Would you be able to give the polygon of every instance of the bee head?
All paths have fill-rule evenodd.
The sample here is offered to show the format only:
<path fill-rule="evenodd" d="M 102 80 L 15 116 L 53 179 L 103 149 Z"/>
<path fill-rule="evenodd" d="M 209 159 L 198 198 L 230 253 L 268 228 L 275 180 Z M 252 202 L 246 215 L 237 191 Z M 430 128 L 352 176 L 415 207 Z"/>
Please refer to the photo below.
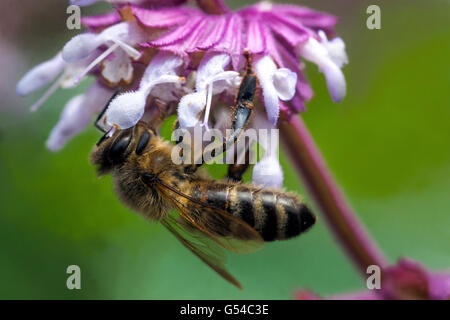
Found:
<path fill-rule="evenodd" d="M 152 129 L 148 128 L 144 123 L 138 123 L 137 125 L 128 129 L 112 129 L 103 135 L 94 147 L 91 153 L 90 160 L 92 164 L 97 166 L 97 170 L 99 177 L 112 171 L 115 167 L 120 166 L 133 154 L 138 155 L 142 154 L 151 138 L 155 133 Z"/>

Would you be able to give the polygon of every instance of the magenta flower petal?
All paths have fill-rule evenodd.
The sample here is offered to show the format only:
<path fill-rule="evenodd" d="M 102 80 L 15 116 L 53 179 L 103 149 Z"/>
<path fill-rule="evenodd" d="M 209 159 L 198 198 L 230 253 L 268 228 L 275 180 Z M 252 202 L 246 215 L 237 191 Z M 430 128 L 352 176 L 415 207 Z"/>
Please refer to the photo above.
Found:
<path fill-rule="evenodd" d="M 385 279 L 382 284 L 382 290 L 387 298 L 400 299 L 432 299 L 430 300 L 442 299 L 446 300 L 450 299 L 450 273 L 436 272 L 428 270 L 418 262 L 408 259 L 401 259 L 397 264 L 386 269 L 385 273 L 386 273 Z"/>
<path fill-rule="evenodd" d="M 93 29 L 107 27 L 114 24 L 119 23 L 121 20 L 120 14 L 115 11 L 113 12 L 101 15 L 94 16 L 82 17 L 81 20 L 82 24 L 89 28 Z"/>
<path fill-rule="evenodd" d="M 235 14 L 231 14 L 228 21 L 225 34 L 223 35 L 223 39 L 212 48 L 214 52 L 215 51 L 221 52 L 229 54 L 232 60 L 233 69 L 237 70 L 239 69 L 239 65 L 242 54 L 242 32 L 239 31 L 243 29 L 243 22 L 240 16 Z"/>
<path fill-rule="evenodd" d="M 337 18 L 335 16 L 321 12 L 316 11 L 305 7 L 300 7 L 292 5 L 277 5 L 277 12 L 284 16 L 288 16 L 294 19 L 301 20 L 303 25 L 307 26 L 315 30 L 320 30 L 331 31 L 337 22 Z"/>
<path fill-rule="evenodd" d="M 213 20 L 208 23 L 213 26 L 212 27 L 207 34 L 207 36 L 203 39 L 199 43 L 196 48 L 202 50 L 207 50 L 218 43 L 223 36 L 226 30 L 228 19 L 226 16 L 220 16 L 216 19 L 211 19 Z"/>
<path fill-rule="evenodd" d="M 190 8 L 177 8 L 173 9 L 151 10 L 145 9 L 138 7 L 133 6 L 131 7 L 133 15 L 138 19 L 138 21 L 145 26 L 151 28 L 162 28 L 185 24 L 189 16 L 197 14 L 198 12 L 197 10 Z"/>
<path fill-rule="evenodd" d="M 284 66 L 297 73 L 298 82 L 296 91 L 292 103 L 288 104 L 296 112 L 304 109 L 304 103 L 310 100 L 313 95 L 312 90 L 301 70 L 299 59 L 296 55 L 312 37 L 329 51 L 327 59 L 331 62 L 319 70 L 325 73 L 328 86 L 334 101 L 341 101 L 345 94 L 345 80 L 341 75 L 340 69 L 342 65 L 334 62 L 332 55 L 341 48 L 346 49 L 342 44 L 340 48 L 332 41 L 328 41 L 325 36 L 320 35 L 322 28 L 328 34 L 332 34 L 332 28 L 336 22 L 336 18 L 307 8 L 292 6 L 274 5 L 266 3 L 261 3 L 256 5 L 246 7 L 235 12 L 229 12 L 222 15 L 209 15 L 194 8 L 183 8 L 156 10 L 151 10 L 132 6 L 132 10 L 138 20 L 148 28 L 162 27 L 167 29 L 162 36 L 152 41 L 142 44 L 143 47 L 157 47 L 163 51 L 168 51 L 184 57 L 186 64 L 190 63 L 190 55 L 200 51 L 211 51 L 229 54 L 232 60 L 233 70 L 239 70 L 244 48 L 254 55 L 261 54 L 270 55 L 278 66 Z M 308 59 L 319 60 L 310 54 Z"/>
<path fill-rule="evenodd" d="M 248 24 L 247 29 L 248 27 L 247 43 L 246 47 L 250 53 L 255 54 L 260 54 L 266 52 L 266 43 L 265 38 L 263 32 L 263 28 L 261 24 L 260 17 L 248 17 Z"/>
<path fill-rule="evenodd" d="M 210 24 L 208 18 L 204 19 L 206 20 L 202 20 L 194 27 L 192 32 L 179 44 L 176 43 L 171 45 L 165 46 L 158 48 L 163 51 L 167 51 L 171 52 L 180 56 L 185 56 L 189 53 L 193 52 L 197 50 L 197 45 L 201 43 L 203 39 L 207 36 L 209 29 Z"/>
<path fill-rule="evenodd" d="M 301 112 L 306 110 L 305 102 L 304 101 L 299 95 L 295 95 L 293 99 L 290 101 L 290 105 L 295 113 Z M 299 84 L 299 81 L 298 82 Z"/>
<path fill-rule="evenodd" d="M 275 38 L 273 34 L 267 25 L 263 25 L 263 33 L 266 43 L 266 50 L 268 54 L 270 54 L 273 59 L 279 66 L 283 66 L 283 60 L 278 50 L 277 40 Z"/>
<path fill-rule="evenodd" d="M 381 284 L 381 288 L 350 293 L 334 295 L 330 297 L 325 297 L 324 299 L 341 300 L 415 300 L 419 299 L 426 300 L 446 300 L 450 299 L 450 273 L 429 271 L 419 263 L 408 259 L 401 259 L 397 264 L 386 268 L 382 276 Z M 323 299 L 311 292 L 302 289 L 294 294 L 294 299 Z"/>
<path fill-rule="evenodd" d="M 148 42 L 148 46 L 160 47 L 170 45 L 181 41 L 185 39 L 194 31 L 198 24 L 202 21 L 202 17 L 196 16 L 190 19 L 183 25 L 169 32 L 160 38 L 154 41 Z"/>
<path fill-rule="evenodd" d="M 300 44 L 306 41 L 310 37 L 311 33 L 306 29 L 302 27 L 297 25 L 293 25 L 283 20 L 285 19 L 276 14 L 270 14 L 267 18 L 270 23 L 271 30 L 286 41 L 291 47 L 295 47 Z"/>

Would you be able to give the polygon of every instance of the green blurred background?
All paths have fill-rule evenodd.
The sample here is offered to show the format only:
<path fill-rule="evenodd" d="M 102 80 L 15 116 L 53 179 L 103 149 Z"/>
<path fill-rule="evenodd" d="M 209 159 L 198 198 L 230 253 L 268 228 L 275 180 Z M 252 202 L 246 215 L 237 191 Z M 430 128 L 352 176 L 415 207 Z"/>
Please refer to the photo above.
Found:
<path fill-rule="evenodd" d="M 60 152 L 52 154 L 43 145 L 67 99 L 88 87 L 88 80 L 75 90 L 60 90 L 36 113 L 30 113 L 27 108 L 41 93 L 23 99 L 14 96 L 14 85 L 27 69 L 52 56 L 77 32 L 65 28 L 67 1 L 43 0 L 38 5 L 32 0 L 3 0 L 0 6 L 0 74 L 0 243 L 0 298 L 45 299 L 229 299 L 289 299 L 297 288 L 307 288 L 324 295 L 363 289 L 364 284 L 321 219 L 310 232 L 294 240 L 268 244 L 263 251 L 244 256 L 230 255 L 228 268 L 242 283 L 246 290 L 239 291 L 224 281 L 183 247 L 161 225 L 151 224 L 122 206 L 113 193 L 110 178 L 96 179 L 94 169 L 88 162 L 88 153 L 100 134 L 91 128 L 75 138 Z M 336 30 L 346 41 L 350 63 L 344 70 L 348 83 L 348 96 L 342 104 L 332 104 L 323 77 L 314 65 L 307 64 L 307 74 L 316 93 L 303 116 L 335 176 L 362 220 L 392 262 L 403 256 L 415 259 L 436 270 L 450 268 L 450 32 L 450 0 L 418 1 L 305 0 L 298 3 L 329 12 L 341 18 Z M 370 31 L 366 27 L 366 9 L 370 3 L 381 6 L 382 29 Z M 81 266 L 82 289 L 70 291 L 66 287 L 66 267 L 73 264 Z M 303 193 L 301 182 L 283 156 L 287 189 Z M 108 10 L 106 5 L 99 4 L 81 10 L 85 15 Z M 229 1 L 235 9 L 240 1 Z"/>

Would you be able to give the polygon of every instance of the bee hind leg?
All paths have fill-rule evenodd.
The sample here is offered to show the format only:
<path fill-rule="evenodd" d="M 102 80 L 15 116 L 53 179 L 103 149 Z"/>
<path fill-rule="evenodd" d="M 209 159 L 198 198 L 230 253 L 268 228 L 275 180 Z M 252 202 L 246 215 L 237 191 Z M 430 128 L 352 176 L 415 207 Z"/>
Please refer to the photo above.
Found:
<path fill-rule="evenodd" d="M 238 163 L 236 159 L 234 163 L 229 165 L 228 168 L 227 178 L 234 181 L 238 182 L 242 181 L 242 177 L 248 169 L 249 167 L 250 150 L 247 148 L 245 152 L 245 159 L 244 163 Z"/>
<path fill-rule="evenodd" d="M 257 78 L 253 71 L 250 54 L 245 52 L 247 63 L 246 71 L 240 85 L 235 101 L 235 105 L 232 110 L 231 132 L 227 137 L 223 145 L 222 154 L 231 147 L 236 144 L 242 134 L 248 126 L 252 118 L 254 106 L 253 102 L 257 87 Z M 235 163 L 229 166 L 228 173 L 228 178 L 239 181 L 243 178 L 242 177 L 249 165 L 247 159 L 245 164 L 239 164 Z M 196 171 L 203 163 L 199 163 L 201 164 L 185 165 L 185 171 L 191 173 Z M 179 123 L 177 119 L 174 124 L 174 130 L 179 129 Z M 183 140 L 182 135 L 176 142 L 176 144 L 180 144 Z M 220 154 L 213 154 L 214 157 Z M 249 157 L 246 154 L 246 159 Z"/>
<path fill-rule="evenodd" d="M 246 129 L 252 118 L 254 106 L 253 102 L 257 87 L 257 78 L 253 71 L 250 55 L 246 51 L 247 68 L 240 85 L 233 109 L 232 117 L 231 134 L 227 137 L 227 141 L 223 144 L 226 150 L 237 142 L 242 133 Z"/>
<path fill-rule="evenodd" d="M 233 110 L 232 119 L 231 133 L 228 137 L 224 145 L 224 149 L 227 150 L 238 141 L 240 137 L 247 127 L 251 120 L 253 113 L 254 106 L 253 102 L 257 87 L 257 78 L 253 71 L 250 55 L 246 51 L 247 67 L 246 72 L 241 82 Z M 228 168 L 228 178 L 235 181 L 241 181 L 243 175 L 249 167 L 249 146 L 246 146 L 245 151 L 245 159 L 244 163 L 238 163 L 236 155 L 234 158 L 234 163 L 230 164 Z"/>

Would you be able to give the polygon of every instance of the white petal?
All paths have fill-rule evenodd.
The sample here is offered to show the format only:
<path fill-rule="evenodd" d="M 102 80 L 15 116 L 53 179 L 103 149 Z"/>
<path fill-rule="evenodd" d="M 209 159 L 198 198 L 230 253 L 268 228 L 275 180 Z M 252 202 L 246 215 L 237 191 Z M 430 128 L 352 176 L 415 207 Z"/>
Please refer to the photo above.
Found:
<path fill-rule="evenodd" d="M 78 63 L 73 63 L 75 64 L 68 64 L 66 68 L 65 69 L 60 81 L 60 87 L 64 89 L 73 88 L 77 86 L 78 82 L 79 81 L 77 77 L 82 73 L 85 68 L 85 66 Z"/>
<path fill-rule="evenodd" d="M 141 53 L 138 50 L 124 42 L 118 39 L 113 39 L 113 41 L 114 43 L 119 45 L 133 60 L 137 60 L 141 57 Z"/>
<path fill-rule="evenodd" d="M 116 44 L 114 44 L 104 51 L 92 61 L 87 58 L 79 61 L 83 61 L 87 60 L 91 61 L 88 66 L 84 65 L 79 74 L 75 77 L 73 82 L 73 86 L 77 85 L 79 81 L 91 71 L 94 67 L 100 63 L 112 53 L 117 49 L 120 47 L 119 44 L 114 43 Z M 93 55 L 95 54 L 94 52 Z"/>
<path fill-rule="evenodd" d="M 226 67 L 230 64 L 230 56 L 227 54 L 206 54 L 202 60 L 198 68 L 197 72 L 196 87 L 197 91 L 206 90 L 207 85 L 211 78 L 212 78 L 218 74 L 222 73 Z"/>
<path fill-rule="evenodd" d="M 225 71 L 217 74 L 212 77 L 208 80 L 209 84 L 213 85 L 213 94 L 215 95 L 223 92 L 233 86 L 233 90 L 238 88 L 240 83 L 236 83 L 236 78 L 240 78 L 239 73 L 234 71 Z"/>
<path fill-rule="evenodd" d="M 131 61 L 128 55 L 121 49 L 116 49 L 114 55 L 113 59 L 108 59 L 103 61 L 103 67 L 102 74 L 105 79 L 109 82 L 113 84 L 117 84 L 122 81 L 124 81 L 127 83 L 131 81 L 133 74 L 133 69 Z"/>
<path fill-rule="evenodd" d="M 181 99 L 178 108 L 178 118 L 181 128 L 186 128 L 195 126 L 198 122 L 198 115 L 201 110 L 205 107 L 206 103 L 206 91 L 198 92 L 186 95 Z"/>
<path fill-rule="evenodd" d="M 333 63 L 329 63 L 329 64 L 322 66 L 321 70 L 324 74 L 326 79 L 328 89 L 333 101 L 335 102 L 339 102 L 343 100 L 346 94 L 346 83 L 344 75 L 341 69 L 337 65 Z"/>
<path fill-rule="evenodd" d="M 132 21 L 128 21 L 112 25 L 104 30 L 99 34 L 99 38 L 101 38 L 103 42 L 119 40 L 129 46 L 133 46 L 145 41 L 146 39 L 146 35 L 136 22 Z"/>
<path fill-rule="evenodd" d="M 322 40 L 322 44 L 327 50 L 330 57 L 334 63 L 338 65 L 339 68 L 341 68 L 346 64 L 348 64 L 348 57 L 345 48 L 345 44 L 342 38 L 338 37 L 333 39 L 330 42 L 323 31 L 319 31 L 319 36 L 320 36 Z"/>
<path fill-rule="evenodd" d="M 72 137 L 84 129 L 90 122 L 94 109 L 86 107 L 84 103 L 85 99 L 85 95 L 79 95 L 74 97 L 67 103 L 62 112 L 59 120 L 57 124 L 53 129 L 45 145 L 52 151 L 56 151 L 63 147 L 66 142 Z"/>
<path fill-rule="evenodd" d="M 176 75 L 183 63 L 183 60 L 179 57 L 169 53 L 161 52 L 156 55 L 152 59 L 145 72 L 142 78 L 140 85 L 141 88 L 145 87 L 154 82 L 161 77 L 167 75 Z"/>
<path fill-rule="evenodd" d="M 175 75 L 167 75 L 161 77 L 148 86 L 146 92 L 152 93 L 151 95 L 160 99 L 165 102 L 178 101 L 180 96 L 176 93 L 179 93 L 183 90 L 181 85 L 186 80 L 182 77 L 179 77 Z"/>
<path fill-rule="evenodd" d="M 112 101 L 105 115 L 106 121 L 109 125 L 116 125 L 123 129 L 134 126 L 142 117 L 145 111 L 145 107 L 148 95 L 152 92 L 157 96 L 162 96 L 164 101 L 170 101 L 176 99 L 172 92 L 177 88 L 174 84 L 179 84 L 184 80 L 175 73 L 182 64 L 182 60 L 174 55 L 166 54 L 157 54 L 147 68 L 141 81 L 140 87 L 138 91 L 130 92 L 122 94 Z M 153 92 L 155 88 L 160 89 Z"/>
<path fill-rule="evenodd" d="M 345 96 L 346 92 L 346 85 L 345 78 L 339 66 L 331 57 L 326 47 L 320 43 L 315 39 L 311 37 L 306 44 L 303 45 L 300 49 L 300 53 L 304 58 L 313 62 L 317 64 L 321 72 L 325 75 L 327 83 L 328 88 L 331 96 L 334 102 L 338 102 L 342 100 Z"/>
<path fill-rule="evenodd" d="M 278 93 L 274 85 L 273 76 L 277 69 L 275 64 L 272 59 L 268 56 L 264 56 L 255 63 L 255 71 L 258 77 L 259 82 L 263 92 L 264 104 L 266 109 L 268 120 L 274 125 L 276 125 L 278 119 L 279 113 L 279 106 Z"/>
<path fill-rule="evenodd" d="M 63 49 L 62 54 L 63 59 L 68 62 L 75 62 L 86 58 L 96 49 L 102 44 L 102 39 L 96 34 L 82 34 L 74 37 L 68 42 L 66 44 Z"/>
<path fill-rule="evenodd" d="M 331 59 L 341 68 L 346 64 L 348 64 L 348 58 L 347 54 L 345 50 L 345 45 L 344 41 L 340 38 L 335 38 L 329 42 L 328 43 L 328 48 Z"/>
<path fill-rule="evenodd" d="M 122 129 L 126 129 L 131 127 L 135 125 L 142 117 L 144 113 L 145 109 L 146 101 L 146 96 L 142 92 L 138 91 L 133 91 L 121 94 L 112 101 L 105 114 L 106 120 L 109 125 L 117 125 Z"/>
<path fill-rule="evenodd" d="M 20 95 L 27 95 L 34 91 L 36 91 L 56 78 L 59 73 L 63 71 L 65 63 L 62 59 L 60 53 L 53 58 L 36 66 L 26 73 L 18 83 L 16 88 L 16 92 Z"/>
<path fill-rule="evenodd" d="M 252 176 L 252 180 L 254 184 L 260 185 L 268 187 L 272 187 L 281 188 L 283 183 L 283 172 L 279 162 L 277 158 L 272 156 L 264 157 L 259 162 L 254 165 Z"/>
<path fill-rule="evenodd" d="M 273 82 L 274 86 L 277 91 L 279 99 L 286 101 L 291 100 L 295 94 L 297 79 L 297 73 L 293 72 L 286 68 L 279 68 L 273 76 Z"/>
<path fill-rule="evenodd" d="M 180 99 L 174 93 L 182 90 L 180 83 L 184 82 L 184 78 L 178 76 L 177 73 L 180 72 L 180 68 L 184 61 L 179 57 L 170 53 L 160 52 L 152 59 L 141 80 L 140 86 L 139 90 L 143 92 L 147 95 L 151 93 L 153 96 L 157 97 L 166 102 L 174 101 Z"/>
<path fill-rule="evenodd" d="M 302 57 L 316 64 L 320 67 L 330 61 L 331 61 L 326 48 L 314 38 L 310 37 L 306 43 L 300 48 L 300 53 Z"/>
<path fill-rule="evenodd" d="M 106 104 L 114 93 L 113 90 L 102 85 L 99 82 L 95 81 L 87 90 L 85 94 L 85 99 L 84 103 L 86 107 L 93 110 L 93 112 L 98 113 L 102 111 Z"/>

